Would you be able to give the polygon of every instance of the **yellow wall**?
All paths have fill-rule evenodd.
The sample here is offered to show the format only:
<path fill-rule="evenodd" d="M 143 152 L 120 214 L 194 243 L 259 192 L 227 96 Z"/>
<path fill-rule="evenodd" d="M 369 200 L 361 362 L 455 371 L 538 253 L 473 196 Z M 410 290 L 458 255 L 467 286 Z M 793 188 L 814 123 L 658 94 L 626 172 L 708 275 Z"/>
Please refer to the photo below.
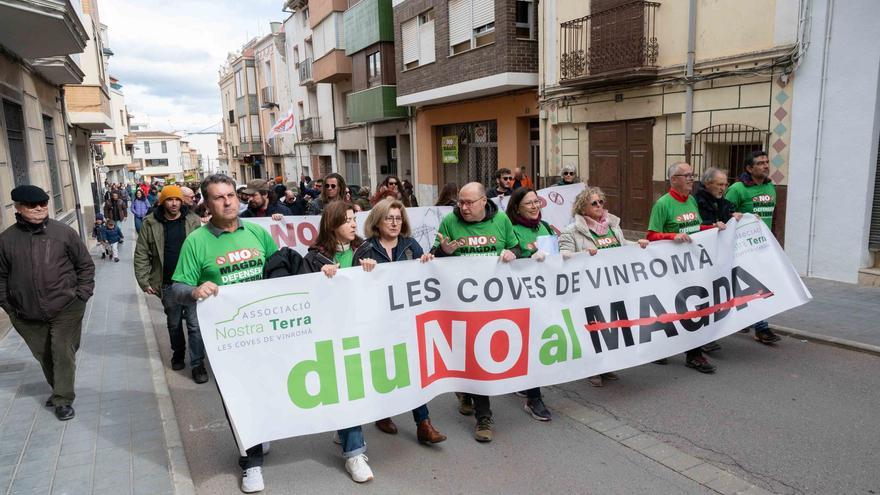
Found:
<path fill-rule="evenodd" d="M 497 121 L 498 164 L 505 167 L 524 166 L 529 163 L 529 140 L 528 117 L 538 117 L 537 92 L 526 92 L 507 96 L 489 97 L 468 102 L 443 105 L 417 110 L 416 116 L 418 180 L 420 184 L 431 185 L 439 183 L 439 143 L 434 126 L 491 120 Z"/>

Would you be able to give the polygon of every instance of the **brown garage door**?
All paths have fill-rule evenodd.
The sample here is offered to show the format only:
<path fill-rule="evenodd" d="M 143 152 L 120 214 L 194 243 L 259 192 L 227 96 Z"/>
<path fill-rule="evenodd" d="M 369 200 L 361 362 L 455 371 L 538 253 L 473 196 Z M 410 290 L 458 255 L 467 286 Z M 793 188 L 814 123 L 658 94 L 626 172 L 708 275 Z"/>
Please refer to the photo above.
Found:
<path fill-rule="evenodd" d="M 600 187 L 606 193 L 608 210 L 621 218 L 622 229 L 646 231 L 651 207 L 652 153 L 652 135 L 653 119 L 592 124 L 589 127 L 589 149 L 590 185 Z"/>

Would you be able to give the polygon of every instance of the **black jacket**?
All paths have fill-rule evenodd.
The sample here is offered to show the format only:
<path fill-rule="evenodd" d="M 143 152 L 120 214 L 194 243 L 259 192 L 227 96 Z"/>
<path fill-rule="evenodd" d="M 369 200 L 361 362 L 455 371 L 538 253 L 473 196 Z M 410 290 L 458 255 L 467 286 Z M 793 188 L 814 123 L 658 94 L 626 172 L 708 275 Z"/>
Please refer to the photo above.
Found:
<path fill-rule="evenodd" d="M 265 217 L 271 217 L 274 213 L 279 213 L 286 216 L 290 216 L 292 213 L 285 205 L 275 202 L 270 204 L 266 209 Z M 240 215 L 240 217 L 245 218 L 251 218 L 257 216 L 255 212 L 249 208 L 246 208 Z"/>
<path fill-rule="evenodd" d="M 361 259 L 372 259 L 380 263 L 418 259 L 422 256 L 423 252 L 422 248 L 415 239 L 409 237 L 399 236 L 397 244 L 392 251 L 392 258 L 389 258 L 387 252 L 380 242 L 378 237 L 373 237 L 366 240 L 354 253 L 353 266 L 358 266 Z"/>
<path fill-rule="evenodd" d="M 735 207 L 733 203 L 723 197 L 721 198 L 715 198 L 702 184 L 698 182 L 694 196 L 697 202 L 703 225 L 710 225 L 720 221 L 724 223 L 728 222 L 732 217 L 735 211 Z"/>
<path fill-rule="evenodd" d="M 303 257 L 296 251 L 288 247 L 283 247 L 271 255 L 265 263 L 263 275 L 263 279 L 276 278 L 309 273 L 305 264 Z"/>
<path fill-rule="evenodd" d="M 6 312 L 23 320 L 38 321 L 49 321 L 76 298 L 86 301 L 93 295 L 95 267 L 87 248 L 75 230 L 56 220 L 48 219 L 37 226 L 17 217 L 17 222 L 0 234 L 0 305 Z"/>
<path fill-rule="evenodd" d="M 320 272 L 322 266 L 329 264 L 335 264 L 336 262 L 332 255 L 329 256 L 317 247 L 311 246 L 303 260 L 304 266 L 304 273 L 309 273 Z M 363 242 L 360 238 L 356 238 L 351 244 L 351 247 L 354 252 L 357 252 L 361 246 Z M 357 266 L 357 260 L 353 258 L 353 262 L 352 266 Z"/>

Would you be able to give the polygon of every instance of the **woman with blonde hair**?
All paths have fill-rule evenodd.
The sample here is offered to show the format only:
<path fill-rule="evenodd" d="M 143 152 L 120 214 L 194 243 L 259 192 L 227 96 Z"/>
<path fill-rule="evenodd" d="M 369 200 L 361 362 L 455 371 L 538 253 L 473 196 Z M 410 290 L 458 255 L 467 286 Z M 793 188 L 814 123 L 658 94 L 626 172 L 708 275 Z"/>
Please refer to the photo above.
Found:
<path fill-rule="evenodd" d="M 646 239 L 640 239 L 636 242 L 625 239 L 620 224 L 620 218 L 608 212 L 605 208 L 606 197 L 603 191 L 597 187 L 589 187 L 579 193 L 574 202 L 572 210 L 575 222 L 566 227 L 559 237 L 559 248 L 563 256 L 569 256 L 579 253 L 587 252 L 591 255 L 597 254 L 600 249 L 604 249 L 636 244 L 645 249 L 650 242 Z M 587 378 L 591 385 L 595 387 L 603 387 L 603 379 L 612 380 L 618 380 L 618 375 L 609 372 Z"/>
<path fill-rule="evenodd" d="M 416 260 L 426 262 L 433 259 L 433 255 L 424 253 L 422 247 L 411 236 L 410 225 L 403 202 L 393 198 L 387 198 L 380 201 L 371 209 L 364 226 L 364 233 L 367 238 L 354 253 L 354 265 L 360 264 L 365 260 L 372 260 L 376 263 Z M 422 405 L 411 411 L 417 427 L 417 438 L 420 443 L 440 443 L 448 438 L 433 427 L 430 420 L 427 405 Z M 396 434 L 399 430 L 390 417 L 375 422 L 378 429 L 384 433 Z"/>

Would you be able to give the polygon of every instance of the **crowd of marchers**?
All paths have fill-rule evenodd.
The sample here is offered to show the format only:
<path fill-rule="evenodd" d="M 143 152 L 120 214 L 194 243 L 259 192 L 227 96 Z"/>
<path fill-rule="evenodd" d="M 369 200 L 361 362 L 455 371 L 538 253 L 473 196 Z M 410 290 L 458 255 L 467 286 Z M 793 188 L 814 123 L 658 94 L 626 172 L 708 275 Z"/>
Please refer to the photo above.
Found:
<path fill-rule="evenodd" d="M 768 154 L 758 151 L 748 156 L 743 174 L 730 186 L 726 171 L 709 167 L 698 180 L 688 162 L 675 163 L 667 168 L 670 190 L 654 203 L 645 237 L 634 241 L 624 238 L 620 219 L 608 211 L 602 189 L 588 186 L 574 200 L 572 211 L 574 222 L 559 233 L 541 218 L 541 202 L 530 179 L 519 169 L 498 169 L 489 190 L 482 183 L 445 184 L 435 204 L 455 208 L 441 220 L 433 247 L 426 253 L 412 237 L 406 208 L 418 205 L 411 184 L 394 176 L 386 177 L 373 195 L 367 188 L 348 187 L 343 177 L 335 172 L 316 180 L 304 176 L 286 185 L 281 177 L 270 180 L 255 179 L 241 186 L 225 175 L 211 175 L 197 185 L 110 184 L 93 235 L 100 249 L 93 255 L 73 229 L 48 217 L 48 194 L 34 185 L 18 186 L 12 192 L 17 221 L 0 235 L 0 304 L 44 371 L 53 394 L 46 401 L 60 421 L 74 418 L 75 354 L 79 346 L 83 314 L 94 287 L 94 256 L 119 261 L 118 243 L 124 242 L 119 224 L 134 216 L 137 238 L 133 259 L 135 277 L 141 290 L 162 300 L 171 344 L 171 368 L 179 372 L 188 366 L 196 384 L 210 381 L 195 307 L 198 301 L 216 295 L 224 283 L 220 268 L 235 262 L 228 254 L 248 249 L 263 269 L 235 279 L 234 283 L 319 272 L 331 278 L 344 269 L 374 270 L 376 264 L 416 259 L 429 264 L 434 258 L 491 254 L 506 262 L 525 257 L 540 262 L 549 254 L 540 249 L 542 236 L 554 237 L 562 256 L 597 255 L 600 251 L 635 243 L 644 248 L 652 242 L 691 242 L 690 234 L 709 229 L 724 229 L 729 219 L 753 212 L 771 227 L 777 192 L 769 178 Z M 318 234 L 305 257 L 287 247 L 279 248 L 265 228 L 241 218 L 270 217 L 278 220 L 287 215 L 320 215 Z M 367 482 L 374 476 L 367 462 L 363 426 L 354 425 L 334 433 L 333 440 L 340 445 L 347 472 L 355 482 Z M 459 413 L 475 416 L 474 437 L 479 443 L 492 441 L 494 424 L 489 396 L 456 393 Z M 270 444 L 262 443 L 250 448 L 239 459 L 242 492 L 251 493 L 263 490 L 262 464 Z M 432 424 L 426 404 L 412 410 L 419 443 L 434 444 L 447 440 Z M 685 365 L 704 374 L 716 371 L 705 355 L 721 349 L 717 341 L 686 352 Z M 540 422 L 552 420 L 539 388 L 522 391 L 524 411 Z M 753 325 L 755 340 L 766 345 L 779 340 L 764 320 Z M 399 429 L 390 417 L 374 423 L 381 432 L 394 435 Z M 595 388 L 620 377 L 613 372 L 588 378 Z M 578 182 L 574 169 L 565 167 L 558 186 Z M 361 236 L 354 216 L 358 211 L 369 211 Z M 508 200 L 503 213 L 492 198 L 502 196 Z M 485 246 L 474 246 L 469 237 L 487 240 Z"/>

